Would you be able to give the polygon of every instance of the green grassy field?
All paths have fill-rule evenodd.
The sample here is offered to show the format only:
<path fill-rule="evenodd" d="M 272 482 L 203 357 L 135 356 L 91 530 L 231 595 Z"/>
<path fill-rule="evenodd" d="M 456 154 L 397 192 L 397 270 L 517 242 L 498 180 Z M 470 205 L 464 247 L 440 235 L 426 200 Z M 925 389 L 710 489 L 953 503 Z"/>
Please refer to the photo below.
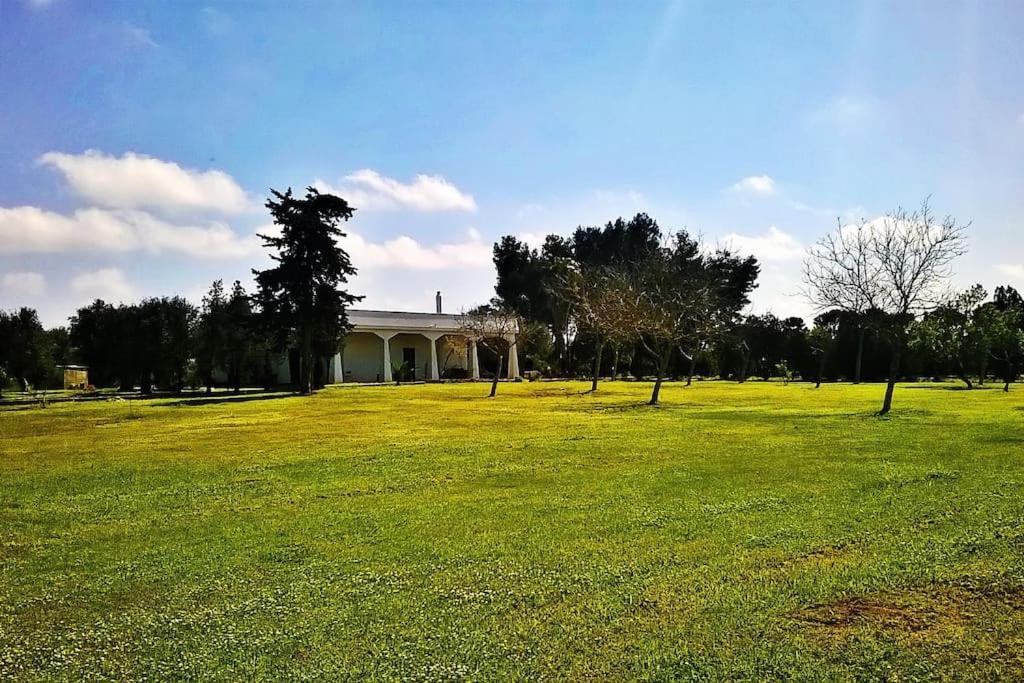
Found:
<path fill-rule="evenodd" d="M 492 401 L 481 384 L 326 389 L 318 395 L 196 405 L 175 400 L 68 404 L 0 411 L 0 678 L 56 679 L 311 678 L 578 680 L 772 678 L 1024 679 L 1024 391 L 952 391 L 954 385 L 900 385 L 891 417 L 874 417 L 883 390 L 879 385 L 714 384 L 666 385 L 661 408 L 643 407 L 650 384 L 606 383 L 592 396 L 584 383 L 503 384 Z"/>

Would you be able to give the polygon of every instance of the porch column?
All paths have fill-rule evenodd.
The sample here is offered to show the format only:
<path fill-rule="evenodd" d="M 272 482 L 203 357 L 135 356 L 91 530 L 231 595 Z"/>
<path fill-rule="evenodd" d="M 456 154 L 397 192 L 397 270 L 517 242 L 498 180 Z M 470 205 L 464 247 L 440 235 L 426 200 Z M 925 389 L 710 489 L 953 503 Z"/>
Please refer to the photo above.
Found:
<path fill-rule="evenodd" d="M 331 361 L 331 367 L 329 375 L 329 379 L 334 383 L 344 382 L 342 366 L 342 360 L 340 352 L 334 355 Z"/>
<path fill-rule="evenodd" d="M 424 335 L 427 337 L 430 344 L 430 353 L 429 376 L 430 380 L 436 381 L 440 380 L 438 363 L 436 342 L 440 335 Z"/>
<path fill-rule="evenodd" d="M 471 366 L 471 378 L 478 380 L 480 379 L 480 370 L 476 340 L 470 339 L 468 343 L 469 345 L 469 362 Z"/>
<path fill-rule="evenodd" d="M 390 352 L 390 340 L 394 335 L 394 333 L 390 333 L 374 332 L 383 342 L 383 381 L 389 383 L 393 381 L 392 376 L 392 372 Z"/>
<path fill-rule="evenodd" d="M 519 378 L 520 374 L 517 350 L 517 345 L 513 342 L 511 342 L 509 347 L 508 370 L 508 378 L 511 379 Z"/>

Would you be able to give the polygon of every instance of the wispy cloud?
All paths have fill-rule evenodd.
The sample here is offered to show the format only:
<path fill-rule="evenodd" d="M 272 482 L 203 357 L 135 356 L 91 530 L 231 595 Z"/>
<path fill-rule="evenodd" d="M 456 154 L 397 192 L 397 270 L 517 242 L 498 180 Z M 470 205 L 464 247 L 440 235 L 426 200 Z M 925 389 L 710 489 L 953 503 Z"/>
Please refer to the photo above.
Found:
<path fill-rule="evenodd" d="M 758 175 L 754 176 L 748 176 L 733 184 L 730 189 L 734 192 L 748 196 L 763 197 L 768 197 L 776 194 L 777 188 L 776 182 L 769 175 Z"/>
<path fill-rule="evenodd" d="M 149 30 L 126 22 L 123 26 L 124 31 L 129 40 L 134 43 L 148 47 L 156 48 L 159 47 L 158 43 L 153 39 Z"/>
<path fill-rule="evenodd" d="M 45 295 L 47 282 L 43 274 L 36 272 L 9 272 L 0 277 L 0 292 L 17 300 L 29 300 Z"/>
<path fill-rule="evenodd" d="M 868 96 L 848 94 L 844 94 L 827 101 L 811 111 L 809 118 L 811 124 L 832 129 L 841 134 L 847 135 L 855 133 L 865 128 L 879 117 L 881 110 L 881 106 L 878 100 Z"/>
<path fill-rule="evenodd" d="M 232 21 L 228 15 L 219 9 L 207 6 L 202 8 L 199 13 L 200 22 L 205 31 L 213 36 L 220 36 L 225 34 L 231 29 Z"/>
<path fill-rule="evenodd" d="M 111 267 L 83 273 L 72 278 L 70 282 L 70 292 L 76 303 L 83 304 L 98 298 L 113 303 L 126 302 L 134 296 L 134 289 L 129 283 L 124 273 L 120 269 Z"/>
<path fill-rule="evenodd" d="M 1003 263 L 995 265 L 995 269 L 1000 273 L 1005 276 L 1018 281 L 1024 282 L 1024 264 L 1010 264 Z"/>
<path fill-rule="evenodd" d="M 236 213 L 251 208 L 255 205 L 231 176 L 220 170 L 201 171 L 182 167 L 175 163 L 140 154 L 129 152 L 117 158 L 95 150 L 88 150 L 80 155 L 51 151 L 41 156 L 37 162 L 61 173 L 73 191 L 84 198 L 105 207 L 130 209 L 143 208 L 182 211 L 210 210 L 226 213 Z"/>
<path fill-rule="evenodd" d="M 370 211 L 407 210 L 422 212 L 462 211 L 473 212 L 478 208 L 474 198 L 441 176 L 419 174 L 410 182 L 406 183 L 387 177 L 372 169 L 362 169 L 344 177 L 341 185 L 334 186 L 318 178 L 314 184 L 318 189 L 340 195 L 358 209 Z"/>
<path fill-rule="evenodd" d="M 75 250 L 97 252 L 124 253 L 138 251 L 153 253 L 177 253 L 205 259 L 237 258 L 251 255 L 259 250 L 259 240 L 254 236 L 239 237 L 227 224 L 216 222 L 182 225 L 167 222 L 143 211 L 94 208 L 79 209 L 68 215 L 28 206 L 9 208 L 0 207 L 0 253 L 55 253 Z"/>
<path fill-rule="evenodd" d="M 769 227 L 767 233 L 756 235 L 745 235 L 737 233 L 730 233 L 721 238 L 721 244 L 742 254 L 750 254 L 756 256 L 761 262 L 784 262 L 796 260 L 802 258 L 805 252 L 804 246 L 792 235 L 781 230 L 774 225 Z"/>
<path fill-rule="evenodd" d="M 382 242 L 372 242 L 355 233 L 349 233 L 341 243 L 348 251 L 355 266 L 361 269 L 401 268 L 407 270 L 487 269 L 492 267 L 492 252 L 490 244 L 483 242 L 478 231 L 470 228 L 464 240 L 434 245 L 426 245 L 405 234 Z"/>

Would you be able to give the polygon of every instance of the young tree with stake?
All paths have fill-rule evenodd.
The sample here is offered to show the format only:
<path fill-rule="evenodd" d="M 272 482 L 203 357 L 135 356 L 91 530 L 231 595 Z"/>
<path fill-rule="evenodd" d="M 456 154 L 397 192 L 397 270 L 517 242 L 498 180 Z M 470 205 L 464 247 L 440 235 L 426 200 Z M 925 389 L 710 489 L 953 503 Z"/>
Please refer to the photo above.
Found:
<path fill-rule="evenodd" d="M 497 390 L 498 382 L 506 352 L 511 353 L 514 347 L 518 348 L 533 332 L 532 327 L 523 320 L 520 315 L 498 299 L 493 299 L 490 304 L 479 306 L 466 313 L 461 314 L 459 318 L 459 332 L 474 343 L 484 347 L 496 355 L 498 360 L 497 367 L 493 376 L 488 397 L 495 397 Z"/>

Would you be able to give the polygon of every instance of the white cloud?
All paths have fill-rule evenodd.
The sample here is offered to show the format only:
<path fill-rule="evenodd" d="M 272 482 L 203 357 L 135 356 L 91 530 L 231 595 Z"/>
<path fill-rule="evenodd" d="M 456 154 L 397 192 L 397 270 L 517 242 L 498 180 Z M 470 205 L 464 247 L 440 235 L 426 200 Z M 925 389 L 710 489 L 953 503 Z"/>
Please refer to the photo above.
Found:
<path fill-rule="evenodd" d="M 43 274 L 34 272 L 10 272 L 5 274 L 0 279 L 0 291 L 12 298 L 19 299 L 31 299 L 40 297 L 46 293 L 46 280 Z"/>
<path fill-rule="evenodd" d="M 159 46 L 153 39 L 149 30 L 145 28 L 133 25 L 125 22 L 124 27 L 125 33 L 132 42 L 149 47 L 155 48 Z"/>
<path fill-rule="evenodd" d="M 758 279 L 758 286 L 751 295 L 752 302 L 748 312 L 759 314 L 770 312 L 780 317 L 799 316 L 809 323 L 814 318 L 814 311 L 803 297 L 799 295 L 800 288 L 799 271 L 785 264 L 773 263 L 765 263 Z"/>
<path fill-rule="evenodd" d="M 731 186 L 731 191 L 751 196 L 766 197 L 774 195 L 776 191 L 776 182 L 769 176 L 763 175 L 745 177 Z"/>
<path fill-rule="evenodd" d="M 350 233 L 340 242 L 348 252 L 354 265 L 361 270 L 366 269 L 400 268 L 410 270 L 487 269 L 492 267 L 492 251 L 490 245 L 481 241 L 480 235 L 475 230 L 470 233 L 465 241 L 446 243 L 432 246 L 424 245 L 411 237 L 404 235 L 378 243 L 368 241 L 358 234 Z"/>
<path fill-rule="evenodd" d="M 762 262 L 782 262 L 796 260 L 802 258 L 805 252 L 803 245 L 793 236 L 779 229 L 775 226 L 770 226 L 767 234 L 757 235 L 744 235 L 733 233 L 724 236 L 721 241 L 724 245 L 742 254 L 751 254 L 755 256 Z"/>
<path fill-rule="evenodd" d="M 1007 277 L 1024 282 L 1024 265 L 1020 264 L 997 264 L 995 267 L 998 272 Z"/>
<path fill-rule="evenodd" d="M 546 233 L 526 231 L 518 233 L 517 238 L 533 249 L 538 249 L 542 247 L 546 239 L 547 235 Z"/>
<path fill-rule="evenodd" d="M 69 154 L 50 151 L 39 158 L 39 164 L 54 168 L 63 174 L 71 189 L 79 195 L 104 207 L 132 209 L 145 208 L 192 211 L 208 210 L 235 214 L 255 206 L 230 175 L 218 170 L 202 171 L 184 168 L 172 162 L 130 152 L 118 158 L 92 149 L 80 154 Z"/>
<path fill-rule="evenodd" d="M 128 301 L 133 297 L 134 290 L 121 270 L 116 268 L 105 268 L 99 270 L 80 274 L 71 279 L 70 286 L 70 291 L 75 300 L 80 303 L 88 302 L 98 298 L 113 303 Z"/>
<path fill-rule="evenodd" d="M 174 252 L 201 258 L 237 258 L 250 255 L 259 249 L 261 243 L 254 235 L 239 237 L 227 224 L 212 222 L 199 225 L 180 225 L 169 223 L 142 211 L 112 210 L 97 208 L 79 209 L 69 216 L 30 206 L 10 208 L 0 207 L 0 253 L 45 253 L 78 250 L 108 252 L 146 251 L 151 253 Z"/>
<path fill-rule="evenodd" d="M 461 211 L 474 212 L 477 208 L 474 198 L 461 190 L 441 176 L 418 174 L 412 182 L 406 183 L 386 177 L 371 169 L 363 169 L 344 177 L 342 185 L 335 187 L 319 179 L 313 185 L 322 191 L 334 193 L 344 198 L 357 209 L 373 211 L 400 210 L 404 209 L 422 212 Z"/>

